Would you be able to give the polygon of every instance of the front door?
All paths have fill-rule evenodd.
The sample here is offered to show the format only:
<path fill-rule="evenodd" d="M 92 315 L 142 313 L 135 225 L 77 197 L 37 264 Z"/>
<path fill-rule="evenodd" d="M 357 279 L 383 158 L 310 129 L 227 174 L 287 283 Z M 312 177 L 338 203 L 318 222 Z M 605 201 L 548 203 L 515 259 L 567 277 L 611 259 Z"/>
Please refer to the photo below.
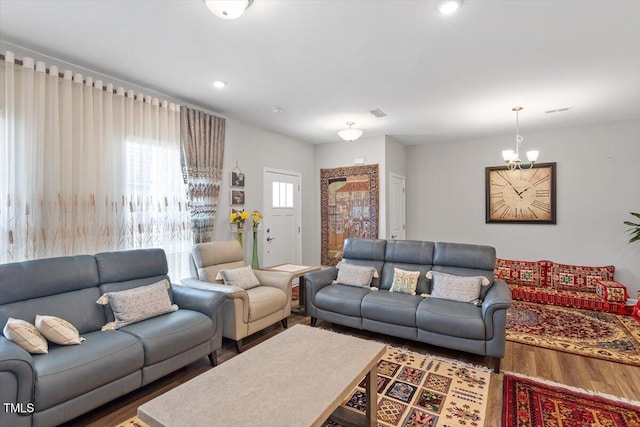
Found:
<path fill-rule="evenodd" d="M 263 181 L 264 185 L 263 201 L 264 205 L 264 216 L 261 233 L 262 253 L 263 254 L 261 266 L 271 266 L 286 263 L 301 264 L 301 210 L 300 173 L 265 168 Z"/>

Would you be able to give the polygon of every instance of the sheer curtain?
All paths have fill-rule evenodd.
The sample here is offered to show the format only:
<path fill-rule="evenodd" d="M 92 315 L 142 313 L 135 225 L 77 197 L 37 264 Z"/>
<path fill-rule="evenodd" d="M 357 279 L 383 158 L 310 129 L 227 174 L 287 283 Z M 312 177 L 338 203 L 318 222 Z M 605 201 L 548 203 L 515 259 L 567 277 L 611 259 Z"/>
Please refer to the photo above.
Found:
<path fill-rule="evenodd" d="M 179 106 L 130 92 L 108 85 L 104 91 L 102 81 L 65 71 L 61 77 L 53 65 L 47 73 L 44 63 L 25 58 L 19 66 L 12 52 L 7 52 L 0 64 L 0 262 L 133 248 L 162 247 L 167 252 L 172 280 L 179 279 L 188 272 L 187 256 L 191 243 L 189 217 L 180 168 Z"/>

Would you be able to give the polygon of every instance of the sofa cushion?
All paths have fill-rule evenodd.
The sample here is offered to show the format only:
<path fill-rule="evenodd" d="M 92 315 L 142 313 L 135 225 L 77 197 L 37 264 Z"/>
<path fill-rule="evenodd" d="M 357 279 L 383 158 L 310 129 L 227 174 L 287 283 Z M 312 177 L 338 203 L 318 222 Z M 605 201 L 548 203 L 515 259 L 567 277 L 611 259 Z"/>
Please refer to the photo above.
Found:
<path fill-rule="evenodd" d="M 109 304 L 115 316 L 115 322 L 111 322 L 102 328 L 103 330 L 114 329 L 118 329 L 124 326 L 173 311 L 178 310 L 178 306 L 172 303 L 168 292 L 170 288 L 169 281 L 165 279 L 156 283 L 127 290 L 118 292 L 110 292 L 106 293 L 97 300 L 97 303 L 104 305 Z"/>
<path fill-rule="evenodd" d="M 246 291 L 249 301 L 249 321 L 253 321 L 261 319 L 280 310 L 284 309 L 287 304 L 287 295 L 283 290 L 270 286 L 259 286 Z"/>
<path fill-rule="evenodd" d="M 419 305 L 416 312 L 416 323 L 418 328 L 427 331 L 455 337 L 482 340 L 486 339 L 485 334 L 485 325 L 482 316 L 481 308 L 474 305 L 460 302 L 433 298 L 426 298 Z"/>
<path fill-rule="evenodd" d="M 179 310 L 123 327 L 120 331 L 130 334 L 138 339 L 144 347 L 144 365 L 149 366 L 172 357 L 211 339 L 215 331 L 215 326 L 210 318 L 202 313 L 190 310 Z"/>
<path fill-rule="evenodd" d="M 390 290 L 393 283 L 394 274 L 396 268 L 408 271 L 419 271 L 420 273 L 416 287 L 416 294 L 430 293 L 431 289 L 431 280 L 426 278 L 426 273 L 433 267 L 430 265 L 408 264 L 395 262 L 386 262 L 383 268 L 379 285 L 380 289 Z"/>
<path fill-rule="evenodd" d="M 572 265 L 568 265 L 556 263 L 550 263 L 547 269 L 547 285 L 555 289 L 574 291 L 578 291 L 595 293 L 598 280 L 613 280 L 615 269 L 613 265 L 608 266 L 596 267 Z"/>
<path fill-rule="evenodd" d="M 35 326 L 47 340 L 59 345 L 73 345 L 80 344 L 84 339 L 80 337 L 78 330 L 69 322 L 61 318 L 54 316 L 48 316 L 36 315 L 36 321 Z"/>
<path fill-rule="evenodd" d="M 225 285 L 238 287 L 247 290 L 261 285 L 251 266 L 245 266 L 237 268 L 220 270 L 219 277 L 223 280 Z M 217 275 L 216 279 L 218 279 Z"/>
<path fill-rule="evenodd" d="M 402 293 L 391 293 L 385 290 L 371 293 L 365 296 L 362 301 L 362 317 L 369 319 L 392 324 L 412 327 L 416 327 L 416 310 L 423 298 L 419 296 L 410 295 Z"/>
<path fill-rule="evenodd" d="M 546 287 L 546 275 L 547 261 L 524 261 L 503 259 L 497 258 L 494 273 L 495 277 L 504 280 L 508 283 L 526 286 Z"/>
<path fill-rule="evenodd" d="M 369 287 L 376 272 L 375 268 L 368 266 L 360 266 L 342 262 L 337 265 L 338 273 L 336 281 L 337 283 L 350 286 Z"/>
<path fill-rule="evenodd" d="M 421 275 L 420 271 L 409 271 L 397 268 L 394 268 L 394 272 L 393 281 L 389 292 L 394 292 L 403 293 L 411 295 L 416 295 L 416 288 L 418 280 Z"/>
<path fill-rule="evenodd" d="M 33 362 L 36 375 L 35 394 L 36 411 L 40 411 L 88 392 L 134 372 L 142 368 L 144 359 L 143 347 L 136 337 L 119 331 L 112 331 L 102 332 L 98 331 L 85 334 L 86 341 L 82 345 L 66 346 L 51 346 L 47 355 L 34 355 Z"/>
<path fill-rule="evenodd" d="M 598 280 L 596 286 L 596 295 L 608 301 L 621 302 L 626 302 L 627 299 L 629 299 L 629 295 L 625 286 L 621 284 L 616 281 L 610 280 L 609 281 L 603 280 Z"/>
<path fill-rule="evenodd" d="M 474 303 L 479 301 L 482 286 L 489 286 L 489 281 L 486 277 L 480 276 L 457 276 L 439 272 L 429 271 L 426 276 L 433 279 L 431 297 L 469 303 Z"/>
<path fill-rule="evenodd" d="M 27 352 L 34 354 L 44 354 L 48 353 L 48 345 L 47 341 L 37 328 L 32 324 L 26 321 L 19 319 L 9 318 L 6 323 L 3 329 L 3 333 L 6 338 L 15 343 Z"/>
<path fill-rule="evenodd" d="M 361 304 L 363 297 L 371 293 L 370 288 L 365 288 L 335 284 L 336 285 L 325 286 L 316 293 L 315 298 L 315 304 L 317 308 L 350 316 L 361 317 Z"/>

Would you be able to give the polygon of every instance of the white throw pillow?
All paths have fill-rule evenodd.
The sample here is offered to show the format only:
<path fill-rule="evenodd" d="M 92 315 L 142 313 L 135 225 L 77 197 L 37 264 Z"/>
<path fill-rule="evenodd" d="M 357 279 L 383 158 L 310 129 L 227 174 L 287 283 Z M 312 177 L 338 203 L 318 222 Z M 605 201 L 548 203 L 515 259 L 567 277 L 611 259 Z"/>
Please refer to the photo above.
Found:
<path fill-rule="evenodd" d="M 102 330 L 118 329 L 124 326 L 167 313 L 178 310 L 178 306 L 171 303 L 168 291 L 170 287 L 169 281 L 165 279 L 160 282 L 123 291 L 106 293 L 99 298 L 96 302 L 102 305 L 110 305 L 115 317 L 115 322 L 111 322 L 103 326 Z"/>
<path fill-rule="evenodd" d="M 479 300 L 481 287 L 490 283 L 486 277 L 480 276 L 457 276 L 435 271 L 428 271 L 426 277 L 432 280 L 432 288 L 431 297 L 469 303 L 477 303 Z"/>
<path fill-rule="evenodd" d="M 360 287 L 369 287 L 374 276 L 375 268 L 367 266 L 360 266 L 343 262 L 342 262 L 338 271 L 336 282 L 344 285 Z"/>
<path fill-rule="evenodd" d="M 394 268 L 394 273 L 392 285 L 388 292 L 395 292 L 404 293 L 412 295 L 416 295 L 416 289 L 418 280 L 420 275 L 420 271 L 409 271 L 397 268 Z"/>
<path fill-rule="evenodd" d="M 4 336 L 18 345 L 22 348 L 30 353 L 37 354 L 44 354 L 48 353 L 48 343 L 35 326 L 28 322 L 19 319 L 9 318 L 3 330 Z"/>
<path fill-rule="evenodd" d="M 36 315 L 35 326 L 46 339 L 56 344 L 63 345 L 72 345 L 79 344 L 86 339 L 81 338 L 78 331 L 72 324 L 65 320 L 54 316 L 50 316 Z"/>
<path fill-rule="evenodd" d="M 221 275 L 225 285 L 234 286 L 247 290 L 261 285 L 251 266 L 246 266 L 241 268 L 231 269 L 224 269 L 220 271 L 220 275 Z"/>

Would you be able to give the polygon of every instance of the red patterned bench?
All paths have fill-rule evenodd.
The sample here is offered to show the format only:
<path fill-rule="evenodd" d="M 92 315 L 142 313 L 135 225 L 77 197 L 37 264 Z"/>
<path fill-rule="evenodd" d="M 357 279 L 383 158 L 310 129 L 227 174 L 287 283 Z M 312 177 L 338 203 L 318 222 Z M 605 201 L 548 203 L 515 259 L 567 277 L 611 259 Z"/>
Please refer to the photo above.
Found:
<path fill-rule="evenodd" d="M 625 305 L 628 295 L 626 287 L 613 279 L 615 267 L 611 266 L 595 267 L 568 265 L 545 260 L 537 261 L 522 261 L 501 259 L 497 258 L 494 272 L 496 278 L 504 279 L 508 283 L 511 290 L 513 299 L 539 303 L 580 308 L 621 314 L 625 314 Z"/>

